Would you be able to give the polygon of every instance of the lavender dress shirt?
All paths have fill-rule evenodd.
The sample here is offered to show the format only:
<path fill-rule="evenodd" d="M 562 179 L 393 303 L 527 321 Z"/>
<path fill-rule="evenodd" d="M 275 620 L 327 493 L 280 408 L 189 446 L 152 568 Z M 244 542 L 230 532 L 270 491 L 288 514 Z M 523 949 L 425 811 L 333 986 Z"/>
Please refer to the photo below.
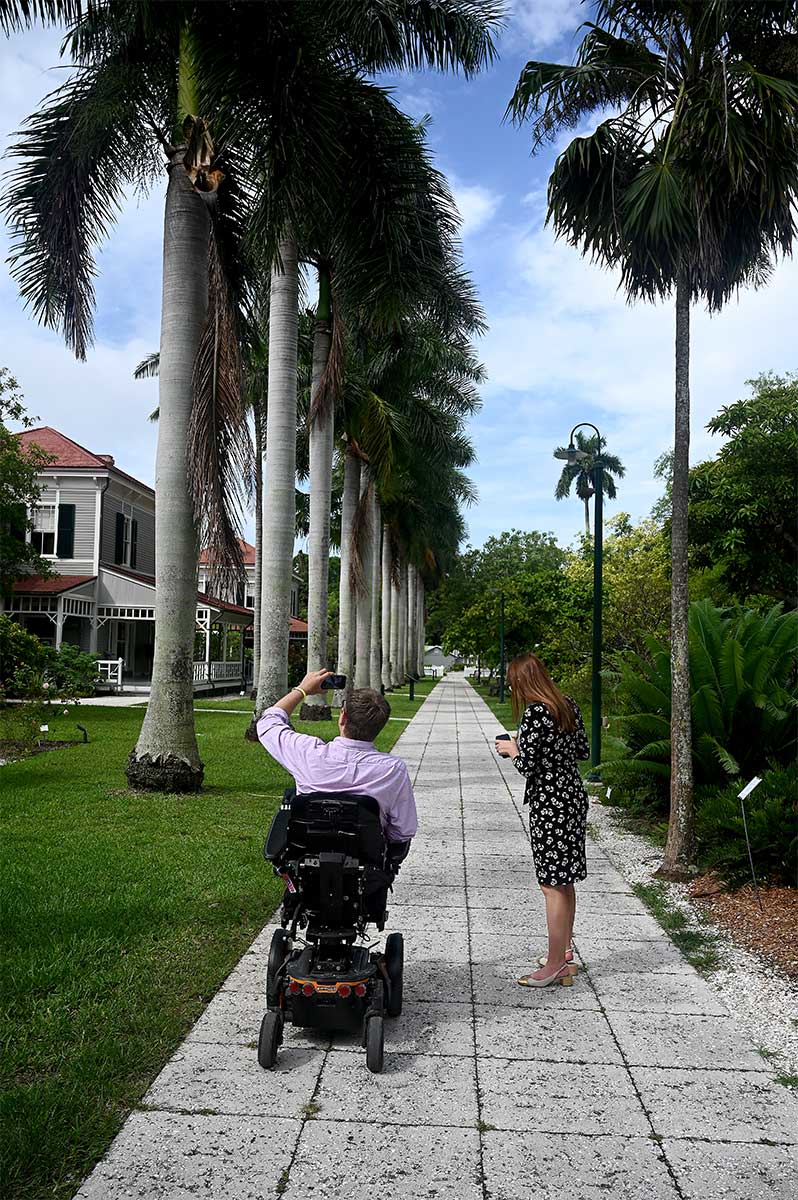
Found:
<path fill-rule="evenodd" d="M 330 792 L 369 795 L 379 803 L 384 836 L 388 842 L 405 842 L 417 833 L 417 817 L 415 800 L 406 765 L 397 757 L 377 750 L 373 743 L 339 736 L 329 743 L 312 735 L 298 733 L 291 728 L 286 712 L 278 707 L 271 707 L 264 712 L 257 725 L 258 738 L 267 751 L 295 778 L 297 793 Z"/>

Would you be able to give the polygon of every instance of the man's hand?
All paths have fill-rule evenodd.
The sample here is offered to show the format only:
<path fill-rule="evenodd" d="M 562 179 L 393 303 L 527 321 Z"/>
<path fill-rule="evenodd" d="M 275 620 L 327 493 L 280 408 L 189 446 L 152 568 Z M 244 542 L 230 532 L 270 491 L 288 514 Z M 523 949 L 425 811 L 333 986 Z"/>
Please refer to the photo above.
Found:
<path fill-rule="evenodd" d="M 322 681 L 334 673 L 326 669 L 319 670 L 307 673 L 306 675 L 297 686 L 303 690 L 307 695 L 318 694 L 322 691 Z"/>

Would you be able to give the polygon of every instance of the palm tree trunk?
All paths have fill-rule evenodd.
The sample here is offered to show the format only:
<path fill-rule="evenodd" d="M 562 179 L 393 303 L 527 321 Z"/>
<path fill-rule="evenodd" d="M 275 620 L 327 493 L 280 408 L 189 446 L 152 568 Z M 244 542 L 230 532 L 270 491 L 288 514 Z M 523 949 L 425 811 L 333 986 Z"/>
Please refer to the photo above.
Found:
<path fill-rule="evenodd" d="M 262 426 L 263 416 L 260 398 L 252 401 L 254 423 L 255 475 L 255 558 L 253 594 L 254 598 L 253 621 L 253 673 L 252 677 L 253 691 L 252 699 L 254 699 L 259 676 L 261 632 L 261 602 L 262 588 L 261 571 L 263 524 L 262 520 L 263 468 L 262 458 L 263 450 L 263 430 Z"/>
<path fill-rule="evenodd" d="M 295 483 L 298 307 L 298 266 L 296 240 L 286 235 L 279 244 L 279 263 L 272 269 L 269 322 L 268 395 L 263 495 L 262 606 L 262 639 L 256 710 L 259 715 L 287 691 L 290 607 L 296 515 Z"/>
<path fill-rule="evenodd" d="M 328 600 L 330 516 L 332 484 L 334 414 L 329 407 L 315 415 L 309 430 L 310 479 L 308 569 L 308 638 L 307 671 L 318 670 L 327 667 Z M 314 336 L 311 390 L 311 411 L 314 404 L 329 356 L 331 343 L 331 308 L 329 272 L 319 268 L 319 299 Z M 331 710 L 325 695 L 311 695 L 301 707 L 300 720 L 325 720 L 331 718 Z"/>
<path fill-rule="evenodd" d="M 589 499 L 590 498 L 584 497 L 585 521 L 585 532 L 588 539 L 591 535 L 590 514 Z"/>
<path fill-rule="evenodd" d="M 352 686 L 355 646 L 354 637 L 355 599 L 351 582 L 351 572 L 353 527 L 359 493 L 360 461 L 351 450 L 347 449 L 345 459 L 341 525 L 338 646 L 337 672 L 346 675 L 348 687 Z M 335 702 L 340 703 L 343 697 L 337 693 Z"/>
<path fill-rule="evenodd" d="M 694 850 L 694 832 L 691 708 L 689 657 L 688 531 L 688 496 L 690 417 L 689 365 L 690 361 L 690 279 L 684 271 L 678 279 L 676 298 L 675 387 L 675 429 L 672 498 L 671 662 L 671 791 L 669 825 L 663 862 L 658 874 L 670 878 L 686 878 Z"/>
<path fill-rule="evenodd" d="M 414 678 L 417 674 L 416 663 L 417 634 L 416 625 L 416 613 L 417 609 L 416 590 L 416 581 L 417 577 L 415 565 L 408 563 L 408 619 L 407 642 L 407 673 Z"/>
<path fill-rule="evenodd" d="M 400 576 L 399 603 L 399 638 L 398 661 L 398 680 L 399 686 L 403 686 L 406 680 L 407 670 L 407 619 L 408 615 L 407 600 L 407 579 L 408 565 L 406 561 L 401 565 Z"/>
<path fill-rule="evenodd" d="M 381 681 L 384 688 L 389 689 L 392 685 L 392 667 L 391 658 L 393 641 L 392 620 L 391 548 L 387 527 L 383 526 L 382 545 L 382 586 L 381 591 L 382 615 L 381 642 L 382 660 Z"/>
<path fill-rule="evenodd" d="M 425 673 L 425 665 L 424 661 L 425 653 L 425 587 L 421 576 L 419 572 L 418 583 L 418 630 L 417 657 L 418 673 L 420 677 L 424 677 Z"/>
<path fill-rule="evenodd" d="M 373 543 L 372 547 L 371 628 L 371 636 L 369 686 L 376 691 L 381 691 L 381 642 L 380 609 L 381 555 L 381 536 L 382 526 L 380 505 L 375 487 L 373 491 L 372 524 Z"/>
<path fill-rule="evenodd" d="M 357 595 L 356 610 L 355 688 L 368 688 L 370 683 L 371 630 L 372 606 L 373 542 L 372 515 L 373 504 L 371 498 L 372 484 L 365 469 L 361 468 L 360 493 L 360 505 L 361 519 L 368 525 L 359 532 L 363 581 L 363 590 Z"/>
<path fill-rule="evenodd" d="M 400 642 L 401 628 L 400 611 L 401 589 L 399 581 L 401 577 L 401 567 L 398 563 L 391 566 L 398 567 L 396 583 L 391 579 L 390 590 L 390 652 L 391 688 L 401 685 L 399 658 L 400 654 Z"/>
<path fill-rule="evenodd" d="M 165 210 L 159 385 L 159 418 L 156 462 L 155 573 L 155 646 L 150 697 L 137 743 L 129 758 L 126 773 L 130 787 L 175 792 L 198 791 L 204 776 L 195 733 L 193 705 L 193 666 L 197 600 L 197 533 L 190 490 L 187 451 L 193 392 L 193 369 L 208 308 L 208 249 L 211 223 L 205 202 L 193 186 L 182 163 L 184 148 L 171 155 Z"/>

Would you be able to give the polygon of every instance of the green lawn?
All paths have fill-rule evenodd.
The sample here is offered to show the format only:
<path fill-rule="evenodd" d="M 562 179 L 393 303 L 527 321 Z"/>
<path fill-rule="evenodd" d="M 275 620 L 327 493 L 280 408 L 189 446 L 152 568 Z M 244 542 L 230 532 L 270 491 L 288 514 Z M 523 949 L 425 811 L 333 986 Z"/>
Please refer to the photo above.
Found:
<path fill-rule="evenodd" d="M 423 701 L 438 681 L 432 678 L 425 678 L 414 685 L 415 700 L 409 701 L 409 685 L 389 691 L 385 696 L 391 707 L 391 717 L 408 718 L 413 716 Z M 244 715 L 253 712 L 252 702 L 243 697 L 222 700 L 204 699 L 200 697 L 195 701 L 195 709 L 200 710 L 233 711 Z M 334 721 L 337 722 L 338 710 L 334 708 Z M 308 727 L 315 730 L 315 724 Z M 381 748 L 383 743 L 378 742 Z"/>
<path fill-rule="evenodd" d="M 21 1200 L 66 1199 L 105 1149 L 122 1122 L 275 907 L 281 893 L 260 853 L 268 823 L 289 778 L 258 745 L 243 741 L 249 714 L 196 714 L 199 743 L 206 770 L 204 791 L 198 795 L 135 794 L 125 789 L 124 764 L 142 721 L 143 710 L 84 706 L 49 720 L 52 740 L 76 737 L 75 720 L 88 727 L 90 744 L 48 752 L 0 768 L 2 792 L 2 912 L 4 928 L 2 979 L 4 1065 L 2 1194 Z M 406 725 L 393 720 L 379 736 L 378 747 L 389 750 Z M 331 739 L 338 727 L 333 723 L 295 724 L 298 729 Z M 409 715 L 421 701 L 390 697 L 398 715 Z"/>

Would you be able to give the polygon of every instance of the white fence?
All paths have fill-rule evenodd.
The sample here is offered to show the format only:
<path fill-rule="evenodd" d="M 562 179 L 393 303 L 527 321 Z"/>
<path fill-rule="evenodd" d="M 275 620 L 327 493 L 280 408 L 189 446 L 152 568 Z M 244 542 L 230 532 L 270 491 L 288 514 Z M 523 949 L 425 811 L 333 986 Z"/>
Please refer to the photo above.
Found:
<path fill-rule="evenodd" d="M 98 660 L 97 664 L 98 676 L 98 681 L 121 689 L 122 683 L 123 659 L 118 657 L 118 659 Z"/>

